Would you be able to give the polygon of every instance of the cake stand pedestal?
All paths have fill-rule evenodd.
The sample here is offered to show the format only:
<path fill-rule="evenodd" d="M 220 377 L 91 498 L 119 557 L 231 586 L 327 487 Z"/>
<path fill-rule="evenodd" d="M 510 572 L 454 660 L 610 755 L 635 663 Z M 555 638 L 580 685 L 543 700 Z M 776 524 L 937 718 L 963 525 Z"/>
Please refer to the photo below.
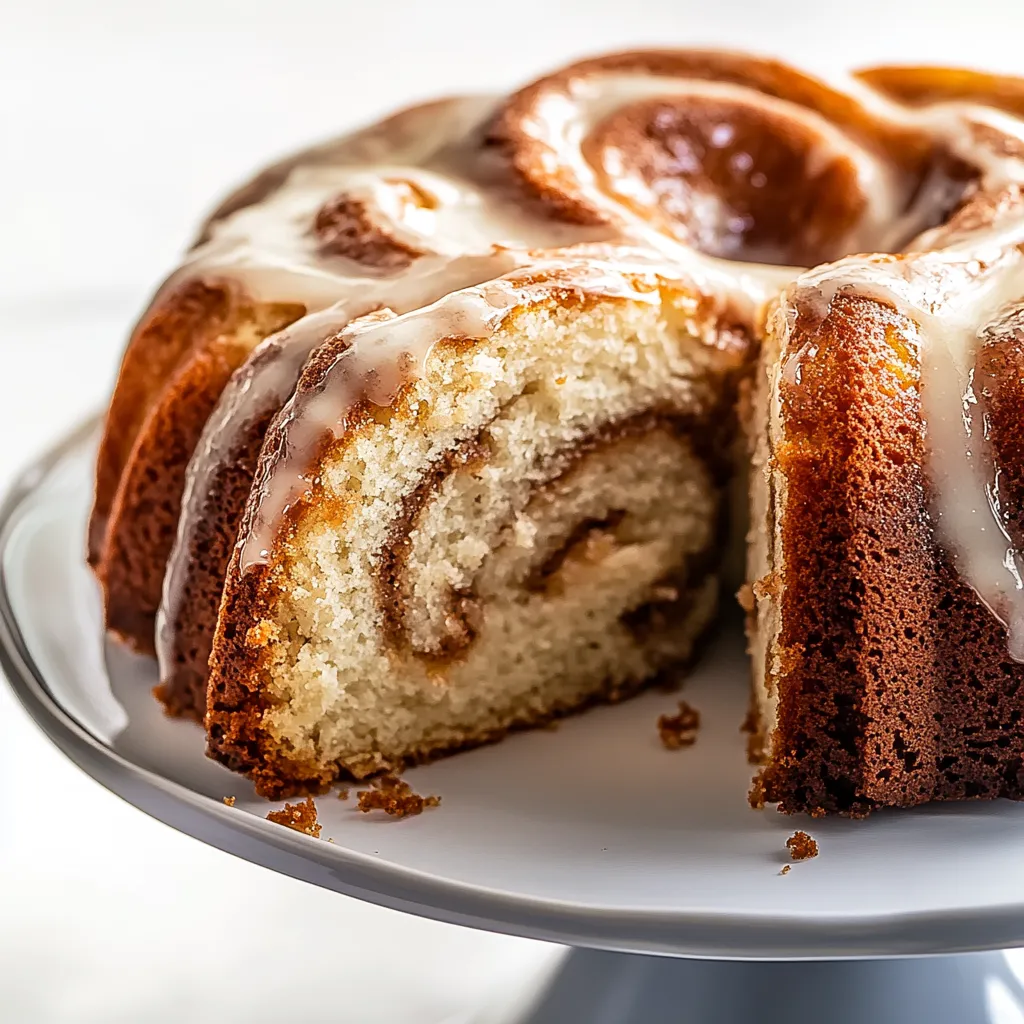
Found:
<path fill-rule="evenodd" d="M 751 963 L 678 959 L 577 949 L 568 955 L 562 967 L 530 1009 L 509 1018 L 509 1024 L 661 1024 L 818 1024 L 1017 1024 L 1024 1019 L 1024 989 L 1002 953 L 879 960 Z M 492 1024 L 485 1015 L 480 1024 Z"/>
<path fill-rule="evenodd" d="M 89 424 L 28 468 L 0 510 L 0 661 L 19 700 L 52 741 L 84 771 L 140 809 L 203 842 L 278 872 L 379 905 L 456 924 L 576 946 L 541 993 L 527 993 L 523 1005 L 477 1015 L 472 1024 L 777 1024 L 817 1020 L 834 1024 L 1024 1024 L 1024 1003 L 1015 954 L 977 952 L 1024 945 L 1024 806 L 1003 802 L 933 806 L 857 820 L 797 820 L 749 808 L 745 798 L 751 775 L 739 729 L 747 699 L 744 645 L 737 623 L 727 623 L 686 686 L 686 699 L 701 711 L 702 726 L 694 748 L 669 753 L 658 743 L 655 722 L 677 699 L 658 691 L 568 720 L 556 731 L 533 731 L 407 773 L 414 790 L 441 795 L 441 807 L 404 821 L 380 820 L 330 796 L 319 799 L 320 841 L 265 820 L 268 807 L 245 782 L 203 756 L 204 736 L 193 724 L 168 720 L 151 696 L 156 666 L 103 639 L 98 593 L 82 557 L 96 438 Z M 787 836 L 800 827 L 818 839 L 821 855 L 784 871 Z"/>

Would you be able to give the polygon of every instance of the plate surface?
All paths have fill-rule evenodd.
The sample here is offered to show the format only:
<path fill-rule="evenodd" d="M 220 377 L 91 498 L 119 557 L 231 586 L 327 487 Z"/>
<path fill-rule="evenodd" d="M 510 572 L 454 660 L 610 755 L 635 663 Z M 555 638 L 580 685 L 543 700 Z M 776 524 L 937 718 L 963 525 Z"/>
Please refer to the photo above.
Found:
<path fill-rule="evenodd" d="M 747 807 L 750 778 L 740 727 L 748 696 L 743 641 L 736 623 L 727 623 L 685 688 L 686 699 L 701 711 L 702 724 L 695 747 L 669 753 L 659 743 L 655 722 L 678 698 L 658 691 L 564 721 L 557 730 L 518 734 L 493 747 L 465 753 L 407 773 L 414 790 L 442 796 L 441 807 L 401 822 L 361 812 L 330 794 L 316 800 L 325 843 L 265 821 L 269 806 L 241 779 L 203 756 L 204 737 L 197 725 L 166 719 L 149 691 L 156 681 L 155 664 L 103 639 L 97 588 L 82 558 L 96 431 L 86 426 L 22 476 L 3 509 L 0 651 L 10 682 L 35 720 L 67 755 L 104 785 L 156 817 L 219 848 L 307 881 L 383 905 L 460 924 L 591 947 L 712 957 L 806 958 L 949 952 L 1024 944 L 1024 807 L 1006 802 L 947 805 L 876 815 L 865 821 L 799 819 Z M 821 855 L 780 876 L 787 836 L 798 827 L 812 832 Z"/>

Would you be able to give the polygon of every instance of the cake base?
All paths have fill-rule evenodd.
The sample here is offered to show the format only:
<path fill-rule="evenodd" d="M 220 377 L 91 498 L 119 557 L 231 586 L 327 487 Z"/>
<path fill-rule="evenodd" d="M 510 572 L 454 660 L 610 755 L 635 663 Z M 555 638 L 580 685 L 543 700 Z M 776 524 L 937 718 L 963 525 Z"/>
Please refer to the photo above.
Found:
<path fill-rule="evenodd" d="M 796 1021 L 827 1021 L 831 1024 L 934 1024 L 945 1021 L 967 1024 L 1013 1024 L 1024 1019 L 1024 984 L 1005 953 L 992 953 L 881 960 L 763 963 L 691 960 L 577 949 L 568 953 L 562 966 L 529 1010 L 511 1017 L 481 1017 L 479 1024 L 653 1024 L 792 1024 Z"/>

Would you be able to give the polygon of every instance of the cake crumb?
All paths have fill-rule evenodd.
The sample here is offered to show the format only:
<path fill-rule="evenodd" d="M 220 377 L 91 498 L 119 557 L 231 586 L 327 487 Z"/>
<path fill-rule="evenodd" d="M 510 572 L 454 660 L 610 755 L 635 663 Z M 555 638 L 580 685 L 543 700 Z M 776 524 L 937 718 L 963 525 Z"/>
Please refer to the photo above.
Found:
<path fill-rule="evenodd" d="M 765 787 L 761 773 L 759 773 L 753 778 L 751 788 L 748 794 L 748 801 L 751 807 L 756 810 L 761 810 L 765 807 L 766 801 Z"/>
<path fill-rule="evenodd" d="M 781 868 L 779 875 L 784 875 L 788 874 L 791 870 L 791 865 L 787 864 Z"/>
<path fill-rule="evenodd" d="M 819 851 L 817 842 L 807 833 L 799 830 L 786 840 L 786 845 L 791 857 L 795 862 L 816 857 Z"/>
<path fill-rule="evenodd" d="M 358 793 L 358 810 L 365 813 L 375 810 L 381 810 L 393 817 L 400 818 L 421 814 L 427 807 L 437 807 L 440 803 L 440 797 L 431 795 L 425 797 L 415 793 L 408 783 L 390 773 L 371 780 L 371 788 Z"/>
<path fill-rule="evenodd" d="M 279 633 L 278 627 L 272 622 L 267 620 L 261 620 L 246 631 L 245 642 L 247 646 L 259 648 L 269 646 L 277 637 Z"/>
<path fill-rule="evenodd" d="M 749 709 L 741 726 L 741 732 L 747 733 L 747 758 L 749 764 L 756 765 L 764 764 L 766 760 L 766 745 L 764 732 L 761 726 L 760 715 L 756 706 L 752 705 Z"/>
<path fill-rule="evenodd" d="M 691 746 L 695 743 L 700 723 L 700 713 L 685 701 L 679 701 L 678 705 L 679 711 L 674 715 L 661 715 L 658 720 L 657 726 L 661 741 L 665 748 L 671 750 L 678 750 L 685 746 Z"/>
<path fill-rule="evenodd" d="M 223 802 L 226 806 L 231 807 L 235 806 L 236 799 L 235 796 L 223 796 Z"/>
<path fill-rule="evenodd" d="M 750 583 L 744 583 L 736 593 L 736 597 L 741 609 L 749 615 L 755 611 L 756 603 L 753 588 Z"/>
<path fill-rule="evenodd" d="M 337 793 L 337 799 L 344 801 L 348 801 L 350 794 L 350 788 L 340 788 Z"/>
<path fill-rule="evenodd" d="M 320 838 L 321 827 L 317 820 L 317 812 L 315 804 L 312 798 L 308 797 L 304 802 L 293 804 L 286 803 L 284 808 L 279 811 L 272 811 L 266 815 L 267 820 L 290 828 L 315 838 Z"/>
<path fill-rule="evenodd" d="M 758 600 L 765 599 L 778 600 L 781 595 L 782 589 L 781 574 L 777 570 L 773 570 L 751 584 L 752 595 Z"/>

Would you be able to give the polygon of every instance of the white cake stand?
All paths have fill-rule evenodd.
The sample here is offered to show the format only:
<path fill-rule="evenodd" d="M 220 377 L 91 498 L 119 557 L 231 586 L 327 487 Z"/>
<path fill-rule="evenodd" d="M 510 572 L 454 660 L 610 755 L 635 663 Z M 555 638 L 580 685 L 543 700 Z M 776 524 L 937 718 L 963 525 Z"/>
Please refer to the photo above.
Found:
<path fill-rule="evenodd" d="M 672 753 L 659 745 L 654 722 L 676 699 L 655 691 L 621 706 L 593 710 L 553 730 L 529 733 L 407 773 L 416 791 L 441 795 L 442 807 L 400 822 L 361 814 L 332 795 L 317 800 L 324 839 L 313 839 L 264 820 L 269 807 L 240 779 L 204 757 L 201 730 L 165 718 L 149 693 L 156 674 L 153 663 L 103 641 L 96 588 L 82 558 L 94 442 L 90 424 L 24 473 L 0 513 L 0 658 L 19 700 L 55 744 L 96 780 L 153 816 L 220 849 L 308 882 L 389 907 L 461 925 L 556 941 L 576 948 L 550 986 L 516 1022 L 543 1024 L 794 1021 L 1002 1024 L 1024 1021 L 1024 988 L 1002 953 L 944 956 L 1024 944 L 1024 807 L 1005 802 L 935 806 L 858 821 L 795 819 L 749 809 L 745 797 L 751 776 L 739 727 L 747 698 L 742 640 L 734 623 L 723 626 L 716 648 L 686 686 L 686 696 L 703 714 L 697 745 Z M 798 827 L 815 835 L 822 853 L 785 873 L 785 839 Z"/>

